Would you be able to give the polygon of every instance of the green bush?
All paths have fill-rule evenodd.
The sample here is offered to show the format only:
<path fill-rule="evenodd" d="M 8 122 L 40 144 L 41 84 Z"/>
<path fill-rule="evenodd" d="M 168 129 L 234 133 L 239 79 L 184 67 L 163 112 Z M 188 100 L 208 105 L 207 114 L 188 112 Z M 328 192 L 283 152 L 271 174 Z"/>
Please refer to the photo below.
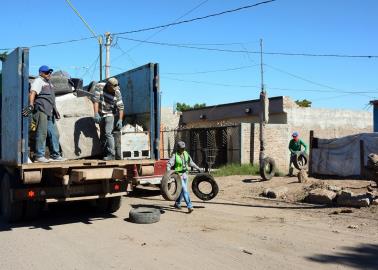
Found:
<path fill-rule="evenodd" d="M 258 175 L 259 173 L 259 166 L 254 164 L 228 164 L 224 166 L 223 166 L 212 172 L 212 175 L 217 176 L 221 176 L 240 175 Z"/>

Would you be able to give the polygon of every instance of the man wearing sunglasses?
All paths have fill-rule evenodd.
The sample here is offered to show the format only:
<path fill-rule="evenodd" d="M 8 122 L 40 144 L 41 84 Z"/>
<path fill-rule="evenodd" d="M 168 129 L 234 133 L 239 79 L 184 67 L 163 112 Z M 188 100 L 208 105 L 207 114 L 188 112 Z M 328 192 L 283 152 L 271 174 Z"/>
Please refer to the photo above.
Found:
<path fill-rule="evenodd" d="M 39 68 L 39 77 L 34 80 L 30 87 L 29 100 L 29 105 L 23 109 L 22 115 L 26 117 L 33 113 L 33 119 L 36 124 L 35 141 L 35 155 L 34 162 L 64 161 L 65 159 L 61 157 L 59 141 L 59 134 L 56 125 L 56 120 L 60 118 L 60 116 L 57 110 L 55 102 L 55 94 L 53 86 L 50 81 L 52 70 L 48 66 L 44 65 Z M 46 139 L 50 143 L 48 144 L 50 155 L 50 159 L 45 158 Z"/>
<path fill-rule="evenodd" d="M 121 93 L 119 86 L 118 80 L 115 78 L 109 78 L 103 88 L 97 86 L 94 93 L 93 103 L 94 113 L 94 120 L 96 124 L 99 124 L 100 128 L 100 139 L 103 146 L 104 155 L 103 160 L 113 160 L 115 157 L 115 142 L 113 132 L 113 130 L 117 131 L 121 130 L 123 125 L 122 122 L 124 114 L 124 106 Z M 117 154 L 117 159 L 120 158 Z"/>

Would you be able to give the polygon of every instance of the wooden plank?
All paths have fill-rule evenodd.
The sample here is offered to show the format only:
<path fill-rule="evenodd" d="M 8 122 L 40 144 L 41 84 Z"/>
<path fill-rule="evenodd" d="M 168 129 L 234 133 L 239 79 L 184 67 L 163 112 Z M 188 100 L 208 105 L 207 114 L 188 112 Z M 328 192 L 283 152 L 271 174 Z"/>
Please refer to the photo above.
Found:
<path fill-rule="evenodd" d="M 113 160 L 109 161 L 97 160 L 69 160 L 62 162 L 39 163 L 19 164 L 15 165 L 15 167 L 18 167 L 24 170 L 35 169 L 64 168 L 87 167 L 123 167 L 127 165 L 139 164 L 143 165 L 148 164 L 154 164 L 156 160 L 150 159 L 142 159 L 140 160 Z M 7 165 L 13 165 L 11 164 L 7 164 L 0 161 L 0 164 Z"/>

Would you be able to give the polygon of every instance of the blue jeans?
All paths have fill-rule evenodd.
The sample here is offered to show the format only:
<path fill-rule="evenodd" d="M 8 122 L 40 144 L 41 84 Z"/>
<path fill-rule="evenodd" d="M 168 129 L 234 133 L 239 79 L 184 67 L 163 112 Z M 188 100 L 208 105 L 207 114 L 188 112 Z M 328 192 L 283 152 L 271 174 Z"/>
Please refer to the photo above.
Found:
<path fill-rule="evenodd" d="M 114 116 L 110 116 L 102 117 L 100 124 L 100 140 L 102 144 L 103 148 L 104 156 L 115 155 L 115 147 L 114 138 L 112 133 L 114 128 Z"/>
<path fill-rule="evenodd" d="M 190 198 L 187 183 L 188 185 L 188 180 L 186 172 L 181 175 L 182 183 L 182 190 L 178 198 L 175 203 L 179 207 L 183 198 L 187 206 L 187 208 L 193 208 L 192 202 L 191 202 Z"/>
<path fill-rule="evenodd" d="M 59 134 L 56 125 L 54 117 L 49 117 L 44 113 L 38 110 L 33 116 L 35 122 L 37 126 L 36 130 L 36 134 L 35 141 L 36 139 L 35 153 L 35 157 L 45 157 L 46 140 L 48 140 L 48 145 L 51 158 L 55 158 L 60 156 Z"/>

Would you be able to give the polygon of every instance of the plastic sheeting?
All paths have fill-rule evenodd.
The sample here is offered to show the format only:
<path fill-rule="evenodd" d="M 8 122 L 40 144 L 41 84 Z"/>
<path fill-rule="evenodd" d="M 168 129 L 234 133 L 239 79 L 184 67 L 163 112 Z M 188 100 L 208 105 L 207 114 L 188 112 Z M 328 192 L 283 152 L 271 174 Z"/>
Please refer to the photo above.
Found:
<path fill-rule="evenodd" d="M 364 133 L 333 139 L 318 139 L 318 148 L 312 148 L 312 155 L 311 163 L 312 167 L 312 173 L 317 174 L 331 175 L 347 177 L 348 176 L 357 176 L 361 174 L 360 145 L 361 139 L 364 143 L 364 165 L 367 165 L 367 161 L 369 153 L 378 153 L 378 133 Z"/>

